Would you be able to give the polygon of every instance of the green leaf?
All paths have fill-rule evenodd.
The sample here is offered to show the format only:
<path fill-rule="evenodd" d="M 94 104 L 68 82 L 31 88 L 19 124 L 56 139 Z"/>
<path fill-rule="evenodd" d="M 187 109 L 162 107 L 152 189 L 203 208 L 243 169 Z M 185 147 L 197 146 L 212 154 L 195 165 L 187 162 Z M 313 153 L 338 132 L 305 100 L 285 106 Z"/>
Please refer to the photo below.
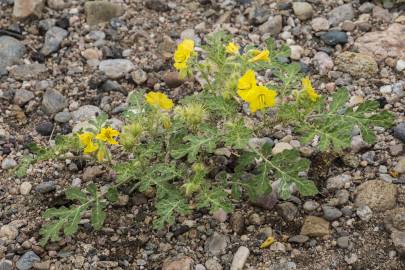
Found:
<path fill-rule="evenodd" d="M 97 188 L 95 184 L 94 183 L 90 183 L 92 184 L 87 185 L 86 190 L 94 197 L 98 196 L 97 195 Z"/>
<path fill-rule="evenodd" d="M 310 183 L 311 181 L 301 176 L 302 173 L 306 173 L 308 171 L 310 163 L 309 160 L 300 157 L 298 150 L 286 150 L 281 153 L 276 155 L 270 160 L 266 158 L 260 153 L 259 153 L 265 161 L 274 172 L 275 176 L 279 181 L 278 190 L 279 196 L 283 199 L 287 199 L 290 195 L 290 189 L 291 185 L 295 184 L 302 196 L 311 196 L 317 193 L 318 191 L 315 185 Z"/>
<path fill-rule="evenodd" d="M 107 200 L 109 200 L 109 201 L 114 203 L 115 202 L 118 200 L 118 191 L 116 187 L 110 187 L 107 192 L 106 195 Z"/>
<path fill-rule="evenodd" d="M 211 154 L 215 149 L 217 140 L 217 136 L 201 137 L 193 135 L 188 135 L 183 138 L 187 143 L 181 145 L 176 149 L 171 150 L 171 156 L 175 159 L 179 159 L 187 155 L 187 159 L 189 162 L 193 162 L 197 160 L 197 156 L 200 152 L 205 151 Z"/>
<path fill-rule="evenodd" d="M 23 158 L 19 163 L 19 164 L 14 173 L 19 178 L 25 177 L 27 175 L 27 171 L 29 167 L 35 160 L 35 159 L 29 156 L 25 156 L 27 157 L 23 157 Z"/>
<path fill-rule="evenodd" d="M 246 188 L 248 192 L 249 196 L 249 198 L 253 201 L 255 201 L 258 197 L 271 193 L 272 189 L 271 187 L 269 174 L 271 167 L 267 162 L 262 162 L 257 168 L 257 172 L 258 172 L 251 180 L 247 182 Z"/>
<path fill-rule="evenodd" d="M 70 208 L 62 207 L 58 209 L 56 208 L 51 208 L 46 210 L 42 216 L 46 219 L 55 219 L 48 224 L 44 225 L 40 231 L 42 238 L 40 242 L 41 245 L 45 245 L 49 240 L 56 241 L 60 239 L 59 234 L 62 229 L 66 235 L 72 235 L 77 232 L 82 213 L 87 209 L 89 205 L 87 202 L 79 206 L 71 206 Z"/>
<path fill-rule="evenodd" d="M 95 196 L 92 208 L 91 217 L 91 223 L 94 229 L 97 230 L 101 229 L 104 223 L 106 216 L 106 214 L 103 209 L 106 207 L 106 204 L 103 202 L 99 200 L 101 199 L 97 196 Z"/>
<path fill-rule="evenodd" d="M 159 218 L 155 220 L 154 225 L 155 228 L 159 229 L 163 228 L 166 224 L 170 225 L 174 223 L 175 219 L 175 213 L 178 213 L 184 215 L 191 213 L 186 201 L 181 197 L 176 195 L 172 195 L 164 199 L 157 201 L 156 206 L 156 211 Z"/>
<path fill-rule="evenodd" d="M 313 196 L 317 194 L 318 192 L 318 190 L 313 181 L 307 180 L 303 180 L 301 181 L 295 182 L 296 185 L 299 192 L 302 196 Z"/>
<path fill-rule="evenodd" d="M 56 241 L 60 240 L 59 233 L 62 228 L 64 224 L 64 221 L 60 219 L 61 220 L 44 225 L 39 232 L 42 237 L 39 243 L 40 243 L 41 246 L 45 246 L 48 241 Z"/>
<path fill-rule="evenodd" d="M 243 121 L 243 119 L 240 119 L 228 125 L 227 128 L 224 138 L 225 145 L 229 147 L 233 147 L 235 149 L 241 149 L 245 148 L 248 143 L 248 142 L 252 135 L 252 130 L 246 127 Z"/>
<path fill-rule="evenodd" d="M 65 196 L 66 194 L 67 199 L 72 200 L 77 200 L 82 204 L 88 201 L 86 194 L 83 192 L 77 187 L 73 187 L 65 191 Z"/>
<path fill-rule="evenodd" d="M 232 204 L 231 203 L 228 198 L 228 194 L 225 192 L 223 187 L 213 187 L 210 189 L 206 188 L 202 190 L 203 191 L 199 193 L 197 197 L 197 206 L 200 208 L 210 207 L 211 211 L 212 212 L 213 212 L 222 208 L 225 212 L 230 212 L 233 208 Z"/>
<path fill-rule="evenodd" d="M 316 136 L 319 136 L 319 150 L 326 151 L 332 148 L 334 151 L 340 151 L 351 146 L 351 132 L 356 125 L 359 128 L 364 141 L 370 144 L 375 143 L 375 135 L 372 129 L 373 126 L 378 126 L 388 128 L 392 126 L 394 122 L 394 118 L 391 113 L 384 111 L 378 112 L 379 104 L 375 101 L 367 101 L 359 105 L 356 111 L 351 108 L 346 108 L 345 105 L 349 99 L 349 95 L 347 89 L 339 89 L 335 95 L 328 111 L 320 111 L 318 116 L 309 116 L 310 120 L 306 123 L 302 123 L 298 124 L 297 131 L 303 135 L 302 139 L 303 143 L 307 143 Z"/>
<path fill-rule="evenodd" d="M 349 94 L 347 90 L 343 88 L 341 88 L 337 90 L 337 91 L 333 96 L 333 101 L 330 106 L 330 112 L 336 113 L 334 112 L 336 112 L 343 107 L 348 102 L 349 98 Z"/>
<path fill-rule="evenodd" d="M 174 187 L 168 182 L 170 181 L 179 178 L 183 177 L 183 171 L 181 167 L 174 164 L 170 164 L 161 163 L 154 165 L 150 166 L 147 171 L 140 180 L 140 184 L 139 189 L 141 192 L 145 192 L 150 186 L 155 186 L 157 190 L 157 196 L 159 199 L 168 196 L 175 191 Z"/>

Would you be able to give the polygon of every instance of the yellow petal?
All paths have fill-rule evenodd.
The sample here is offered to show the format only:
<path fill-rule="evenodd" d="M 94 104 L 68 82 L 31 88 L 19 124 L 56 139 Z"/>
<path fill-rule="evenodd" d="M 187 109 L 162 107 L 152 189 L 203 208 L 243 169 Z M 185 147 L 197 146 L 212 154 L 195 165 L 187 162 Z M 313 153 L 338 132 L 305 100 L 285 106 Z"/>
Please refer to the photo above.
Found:
<path fill-rule="evenodd" d="M 239 79 L 237 87 L 237 94 L 245 101 L 250 90 L 252 90 L 256 85 L 256 81 L 255 74 L 253 70 L 249 70 Z"/>
<path fill-rule="evenodd" d="M 174 105 L 172 100 L 167 97 L 168 96 L 163 93 L 159 92 L 149 92 L 146 96 L 146 102 L 151 105 L 154 106 L 156 106 L 164 110 L 170 110 Z"/>
<path fill-rule="evenodd" d="M 97 160 L 99 161 L 103 161 L 105 156 L 105 150 L 101 148 L 100 148 L 98 152 L 97 153 Z"/>
<path fill-rule="evenodd" d="M 275 239 L 271 236 L 269 236 L 260 246 L 260 248 L 266 248 L 273 244 L 275 241 Z"/>
<path fill-rule="evenodd" d="M 194 41 L 189 39 L 184 39 L 178 46 L 174 54 L 174 63 L 175 61 L 174 67 L 178 70 L 186 69 L 187 67 L 187 60 L 189 59 L 193 52 L 194 48 Z"/>
<path fill-rule="evenodd" d="M 94 134 L 90 133 L 91 132 L 87 132 L 79 135 L 79 140 L 82 145 L 89 145 L 87 144 L 91 143 L 92 139 L 94 138 Z"/>
<path fill-rule="evenodd" d="M 269 50 L 257 51 L 259 50 L 254 50 L 253 53 L 254 57 L 249 60 L 249 62 L 265 61 L 269 61 Z"/>
<path fill-rule="evenodd" d="M 87 144 L 83 151 L 84 154 L 89 154 L 96 151 L 98 149 L 98 145 L 93 143 L 88 143 L 90 144 Z"/>
<path fill-rule="evenodd" d="M 318 93 L 317 93 L 313 87 L 310 79 L 308 78 L 310 77 L 306 77 L 304 78 L 303 78 L 301 82 L 302 82 L 302 86 L 309 99 L 313 102 L 315 102 L 319 97 Z"/>
<path fill-rule="evenodd" d="M 188 68 L 186 67 L 188 67 L 186 62 L 176 62 L 174 65 L 175 68 L 179 71 L 186 69 Z"/>
<path fill-rule="evenodd" d="M 239 46 L 232 42 L 229 42 L 225 49 L 227 50 L 225 51 L 229 54 L 235 54 L 239 53 Z"/>
<path fill-rule="evenodd" d="M 257 86 L 252 90 L 250 91 L 246 98 L 246 100 L 249 104 L 250 111 L 254 113 L 258 110 L 261 110 L 265 108 L 272 107 L 275 105 L 275 98 L 277 95 L 276 91 L 266 88 L 268 87 L 262 86 Z"/>

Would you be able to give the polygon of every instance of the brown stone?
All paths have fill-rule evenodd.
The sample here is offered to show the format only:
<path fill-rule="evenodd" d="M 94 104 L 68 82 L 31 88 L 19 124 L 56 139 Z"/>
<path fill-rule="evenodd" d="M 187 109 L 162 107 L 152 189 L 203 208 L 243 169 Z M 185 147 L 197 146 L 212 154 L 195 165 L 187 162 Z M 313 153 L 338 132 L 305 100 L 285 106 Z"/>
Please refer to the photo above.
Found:
<path fill-rule="evenodd" d="M 27 17 L 33 16 L 40 17 L 42 14 L 42 10 L 44 6 L 44 1 L 42 0 L 15 0 L 14 2 L 13 15 L 15 18 L 20 19 L 29 18 Z"/>
<path fill-rule="evenodd" d="M 360 185 L 357 189 L 357 194 L 355 202 L 355 207 L 360 207 L 366 205 L 370 207 L 374 211 L 379 212 L 388 210 L 394 208 L 396 204 L 397 191 L 397 187 L 393 184 L 387 183 L 380 180 L 372 180 L 364 183 Z"/>
<path fill-rule="evenodd" d="M 121 5 L 108 2 L 109 1 L 92 1 L 90 2 L 86 2 L 85 5 L 86 20 L 89 25 L 93 25 L 104 22 L 107 22 L 114 18 L 118 17 L 122 15 L 123 15 L 124 11 Z"/>
<path fill-rule="evenodd" d="M 321 237 L 330 234 L 329 223 L 328 221 L 322 218 L 314 216 L 307 216 L 301 229 L 301 233 L 299 234 L 314 237 Z"/>
<path fill-rule="evenodd" d="M 163 265 L 162 270 L 191 270 L 192 268 L 193 262 L 192 258 L 185 256 L 187 257 L 182 257 L 180 258 L 167 260 Z"/>
<path fill-rule="evenodd" d="M 377 61 L 383 60 L 387 57 L 391 57 L 400 59 L 405 57 L 405 25 L 396 23 L 389 26 L 387 30 L 381 31 L 370 32 L 365 34 L 357 39 L 354 45 L 360 52 L 375 57 Z"/>

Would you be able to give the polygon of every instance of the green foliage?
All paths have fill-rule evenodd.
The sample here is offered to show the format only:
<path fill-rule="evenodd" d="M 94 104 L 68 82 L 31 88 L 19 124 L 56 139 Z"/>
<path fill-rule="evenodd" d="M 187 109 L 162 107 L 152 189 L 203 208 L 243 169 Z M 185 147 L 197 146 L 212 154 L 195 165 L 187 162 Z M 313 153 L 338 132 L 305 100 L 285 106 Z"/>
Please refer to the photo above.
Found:
<path fill-rule="evenodd" d="M 95 184 L 91 184 L 86 187 L 87 194 L 76 187 L 73 187 L 65 191 L 66 198 L 77 203 L 73 205 L 69 208 L 65 207 L 57 208 L 51 208 L 46 210 L 43 215 L 44 219 L 51 220 L 45 225 L 44 225 L 40 231 L 42 238 L 40 242 L 41 245 L 45 245 L 49 240 L 54 241 L 58 241 L 60 238 L 60 233 L 62 230 L 65 235 L 72 235 L 76 233 L 79 227 L 81 217 L 85 211 L 91 208 L 91 223 L 94 229 L 98 230 L 102 228 L 106 215 L 104 208 L 106 207 L 106 203 L 102 199 L 102 195 L 97 193 L 97 188 Z"/>
<path fill-rule="evenodd" d="M 295 188 L 303 196 L 313 196 L 319 191 L 314 183 L 306 177 L 310 161 L 300 156 L 298 150 L 286 150 L 276 155 L 272 154 L 272 144 L 264 144 L 261 148 L 249 144 L 250 139 L 267 133 L 275 124 L 292 125 L 304 144 L 318 141 L 319 150 L 339 151 L 350 146 L 352 129 L 358 126 L 365 141 L 371 144 L 375 142 L 374 126 L 389 128 L 393 123 L 393 116 L 387 112 L 380 112 L 377 101 L 367 101 L 354 108 L 346 107 L 350 94 L 342 88 L 333 95 L 331 103 L 326 97 L 320 97 L 312 87 L 305 89 L 299 64 L 285 61 L 291 52 L 287 45 L 278 46 L 273 39 L 267 39 L 265 47 L 259 48 L 249 45 L 237 52 L 227 52 L 226 46 L 232 37 L 222 32 L 217 32 L 208 37 L 201 53 L 202 59 L 195 54 L 191 59 L 185 75 L 192 72 L 202 79 L 202 91 L 173 102 L 174 108 L 161 108 L 145 98 L 145 90 L 135 90 L 128 98 L 128 108 L 124 115 L 127 121 L 120 136 L 121 151 L 120 156 L 126 161 L 116 162 L 112 168 L 116 174 L 116 180 L 101 193 L 94 184 L 88 185 L 86 189 L 72 188 L 65 192 L 67 198 L 75 203 L 68 208 L 48 209 L 43 215 L 50 222 L 41 229 L 42 243 L 58 240 L 62 231 L 67 235 L 73 235 L 78 229 L 83 212 L 91 213 L 91 225 L 96 229 L 101 229 L 106 219 L 106 208 L 109 203 L 115 203 L 119 197 L 119 190 L 125 189 L 127 195 L 137 190 L 154 196 L 157 216 L 154 221 L 154 227 L 160 229 L 175 222 L 176 215 L 188 215 L 194 208 L 208 208 L 211 212 L 220 209 L 228 212 L 233 210 L 233 199 L 248 198 L 253 201 L 272 192 L 272 184 L 275 180 L 279 199 L 287 199 Z M 248 119 L 241 108 L 242 101 L 237 92 L 239 78 L 249 70 L 258 71 L 271 70 L 271 79 L 267 86 L 278 93 L 277 109 L 270 114 L 263 109 L 257 119 Z M 77 135 L 59 137 L 54 148 L 44 149 L 32 145 L 31 150 L 36 156 L 23 159 L 16 173 L 21 176 L 34 161 L 54 158 L 69 151 L 81 151 Z M 107 116 L 103 113 L 92 122 L 92 132 L 98 132 L 107 123 Z M 257 61 L 254 56 L 267 48 L 271 61 Z M 235 167 L 217 162 L 224 159 Z"/>
<path fill-rule="evenodd" d="M 358 106 L 357 109 L 345 107 L 345 105 L 349 99 L 349 95 L 346 89 L 339 89 L 333 96 L 333 100 L 328 109 L 325 103 L 320 105 L 318 109 L 319 114 L 308 116 L 307 121 L 303 121 L 298 124 L 297 131 L 303 135 L 302 142 L 307 143 L 314 139 L 317 135 L 319 138 L 319 147 L 322 152 L 331 149 L 338 151 L 350 147 L 351 143 L 351 133 L 354 127 L 358 127 L 365 142 L 370 144 L 375 143 L 375 135 L 372 129 L 373 125 L 385 128 L 391 127 L 394 123 L 394 119 L 393 115 L 386 111 L 378 112 L 379 106 L 378 102 L 374 101 L 366 101 Z"/>
<path fill-rule="evenodd" d="M 14 172 L 17 177 L 22 178 L 27 175 L 27 171 L 30 165 L 40 161 L 52 159 L 57 158 L 62 155 L 68 152 L 74 152 L 79 151 L 80 148 L 78 138 L 75 136 L 68 136 L 60 135 L 55 138 L 55 143 L 54 147 L 50 147 L 45 149 L 34 143 L 27 144 L 27 148 L 36 156 L 27 156 L 22 159 L 19 163 Z"/>

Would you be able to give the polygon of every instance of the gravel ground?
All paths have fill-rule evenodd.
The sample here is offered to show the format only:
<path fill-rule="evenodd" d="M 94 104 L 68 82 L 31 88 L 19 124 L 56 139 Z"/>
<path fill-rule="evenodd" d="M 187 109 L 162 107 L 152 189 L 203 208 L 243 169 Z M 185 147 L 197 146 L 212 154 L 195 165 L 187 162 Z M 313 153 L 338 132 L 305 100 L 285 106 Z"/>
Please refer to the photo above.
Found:
<path fill-rule="evenodd" d="M 125 0 L 95 3 L 78 0 L 0 0 L 0 269 L 134 269 L 195 270 L 246 269 L 287 270 L 367 269 L 396 270 L 405 269 L 405 43 L 405 5 L 358 0 L 309 0 L 305 2 L 252 0 Z M 199 45 L 206 35 L 220 29 L 231 32 L 239 44 L 259 44 L 270 35 L 292 47 L 291 61 L 301 62 L 302 70 L 313 78 L 315 87 L 324 95 L 329 95 L 342 85 L 351 91 L 350 105 L 354 106 L 365 100 L 378 100 L 382 107 L 396 114 L 395 128 L 387 130 L 376 128 L 377 144 L 366 145 L 357 131 L 353 131 L 352 148 L 342 155 L 316 154 L 311 147 L 301 145 L 288 127 L 275 128 L 272 139 L 277 143 L 288 143 L 310 157 L 312 162 L 311 173 L 321 191 L 319 195 L 311 199 L 294 197 L 287 201 L 281 201 L 272 209 L 267 209 L 265 204 L 253 206 L 246 203 L 237 204 L 231 214 L 198 211 L 189 216 L 177 218 L 176 224 L 166 230 L 152 230 L 153 208 L 152 199 L 142 194 L 122 195 L 119 204 L 109 207 L 105 228 L 98 232 L 92 230 L 88 219 L 83 220 L 77 235 L 40 247 L 38 243 L 43 211 L 49 207 L 69 205 L 62 193 L 69 185 L 83 186 L 89 182 L 105 185 L 112 181 L 113 175 L 107 168 L 73 160 L 65 160 L 42 162 L 30 167 L 27 176 L 20 179 L 9 173 L 29 151 L 25 146 L 32 141 L 47 147 L 56 134 L 67 134 L 77 129 L 92 116 L 102 111 L 108 112 L 115 127 L 122 125 L 119 114 L 125 107 L 127 94 L 140 87 L 164 91 L 175 100 L 199 88 L 193 80 L 181 85 L 173 72 L 171 57 L 177 42 L 182 38 L 194 38 Z M 265 250 L 258 247 L 270 235 L 277 241 Z"/>

